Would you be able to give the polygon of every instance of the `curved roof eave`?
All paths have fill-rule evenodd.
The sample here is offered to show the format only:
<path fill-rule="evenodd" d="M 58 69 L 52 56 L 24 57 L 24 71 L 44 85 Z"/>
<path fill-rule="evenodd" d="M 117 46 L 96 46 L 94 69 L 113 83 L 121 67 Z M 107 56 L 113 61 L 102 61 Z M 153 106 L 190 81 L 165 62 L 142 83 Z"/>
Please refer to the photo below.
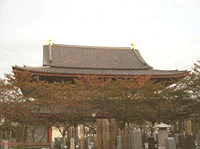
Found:
<path fill-rule="evenodd" d="M 65 77 L 70 77 L 89 76 L 93 76 L 112 77 L 128 77 L 145 76 L 149 76 L 152 78 L 171 78 L 186 77 L 190 72 L 186 70 L 182 71 L 174 70 L 132 70 L 98 70 L 100 71 L 92 70 L 88 70 L 84 71 L 81 69 L 69 69 L 68 68 L 66 72 L 62 71 L 67 69 L 65 68 L 61 68 L 61 69 L 56 68 L 52 68 L 55 69 L 53 71 L 51 67 L 32 67 L 26 66 L 22 67 L 18 66 L 13 66 L 13 71 L 16 72 L 19 70 L 20 71 L 27 71 L 35 75 L 46 76 Z"/>

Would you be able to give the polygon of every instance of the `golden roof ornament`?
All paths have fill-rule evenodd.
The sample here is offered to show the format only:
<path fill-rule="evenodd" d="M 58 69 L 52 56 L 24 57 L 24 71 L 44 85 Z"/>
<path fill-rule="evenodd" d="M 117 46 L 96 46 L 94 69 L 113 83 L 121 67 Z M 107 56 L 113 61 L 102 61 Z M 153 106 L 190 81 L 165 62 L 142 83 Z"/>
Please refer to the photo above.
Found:
<path fill-rule="evenodd" d="M 131 44 L 131 49 L 136 49 L 136 44 L 137 43 L 133 42 Z"/>
<path fill-rule="evenodd" d="M 46 45 L 52 46 L 53 44 L 51 39 L 49 38 L 50 39 L 46 40 Z"/>

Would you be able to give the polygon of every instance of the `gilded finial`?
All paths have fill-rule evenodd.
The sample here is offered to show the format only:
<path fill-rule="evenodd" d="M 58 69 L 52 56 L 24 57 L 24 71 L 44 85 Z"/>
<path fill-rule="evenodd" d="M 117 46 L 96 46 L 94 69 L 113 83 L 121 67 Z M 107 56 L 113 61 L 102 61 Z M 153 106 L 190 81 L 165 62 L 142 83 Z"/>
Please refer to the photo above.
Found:
<path fill-rule="evenodd" d="M 53 44 L 51 39 L 49 38 L 50 39 L 46 40 L 46 45 L 52 46 Z"/>
<path fill-rule="evenodd" d="M 136 49 L 136 43 L 132 42 L 131 45 L 131 49 Z"/>

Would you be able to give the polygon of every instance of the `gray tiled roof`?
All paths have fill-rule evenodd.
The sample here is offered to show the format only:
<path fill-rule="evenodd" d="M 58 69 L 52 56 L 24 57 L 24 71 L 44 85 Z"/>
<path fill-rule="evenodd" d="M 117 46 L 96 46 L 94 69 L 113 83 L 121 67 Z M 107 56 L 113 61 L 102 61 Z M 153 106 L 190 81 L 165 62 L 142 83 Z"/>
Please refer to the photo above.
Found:
<path fill-rule="evenodd" d="M 47 45 L 46 44 L 43 48 L 43 65 L 46 66 L 70 68 L 87 68 L 106 69 L 151 69 L 151 68 L 142 58 L 138 50 L 133 50 L 129 48 L 125 47 L 95 47 L 83 46 L 61 45 L 55 44 L 50 47 L 52 48 L 51 49 L 52 61 L 50 61 L 50 53 L 49 46 Z"/>
<path fill-rule="evenodd" d="M 181 71 L 175 70 L 170 71 L 166 70 L 156 70 L 154 69 L 146 63 L 140 54 L 138 50 L 125 47 L 97 47 L 81 46 L 65 45 L 55 44 L 51 46 L 51 48 L 47 45 L 43 45 L 43 66 L 39 67 L 32 67 L 26 66 L 22 67 L 18 66 L 14 66 L 13 69 L 16 69 L 28 71 L 35 73 L 39 73 L 45 75 L 89 75 L 134 75 L 132 76 L 139 75 L 149 75 L 156 76 L 177 75 L 184 76 L 189 72 L 185 71 Z"/>

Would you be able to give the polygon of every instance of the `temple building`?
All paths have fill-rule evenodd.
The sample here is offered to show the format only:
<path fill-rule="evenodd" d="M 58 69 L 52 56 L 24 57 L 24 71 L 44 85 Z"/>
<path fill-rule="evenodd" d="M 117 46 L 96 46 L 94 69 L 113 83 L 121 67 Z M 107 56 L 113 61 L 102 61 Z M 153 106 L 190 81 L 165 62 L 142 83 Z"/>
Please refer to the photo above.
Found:
<path fill-rule="evenodd" d="M 151 79 L 157 81 L 165 81 L 178 80 L 188 75 L 189 72 L 185 70 L 184 71 L 174 70 L 159 70 L 155 69 L 148 64 L 142 57 L 138 49 L 127 47 L 109 47 L 87 46 L 69 45 L 55 44 L 43 45 L 43 66 L 34 67 L 30 66 L 13 66 L 14 73 L 25 71 L 31 73 L 32 75 L 39 76 L 39 79 L 49 81 L 47 82 L 62 81 L 71 81 L 73 84 L 74 78 L 83 77 L 94 76 L 100 78 L 135 78 L 139 76 L 147 76 Z M 44 135 L 46 140 L 51 143 L 52 137 L 52 129 L 48 127 L 48 133 Z M 48 112 L 48 109 L 43 110 L 38 112 L 45 114 L 44 111 Z M 43 131 L 39 130 L 38 129 L 38 133 Z"/>

